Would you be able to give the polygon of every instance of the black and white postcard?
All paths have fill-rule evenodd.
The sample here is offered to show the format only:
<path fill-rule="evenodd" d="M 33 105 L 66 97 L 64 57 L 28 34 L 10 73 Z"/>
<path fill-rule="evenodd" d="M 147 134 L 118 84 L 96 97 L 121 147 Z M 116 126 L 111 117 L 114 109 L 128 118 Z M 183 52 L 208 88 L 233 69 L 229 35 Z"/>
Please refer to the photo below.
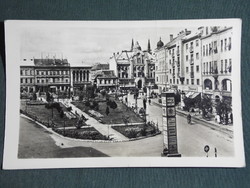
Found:
<path fill-rule="evenodd" d="M 241 61 L 240 56 L 241 48 L 241 19 L 215 19 L 210 20 L 128 21 L 24 21 L 10 20 L 5 22 L 6 68 L 6 118 L 3 169 L 58 168 L 121 167 L 244 167 L 245 163 L 241 109 Z"/>

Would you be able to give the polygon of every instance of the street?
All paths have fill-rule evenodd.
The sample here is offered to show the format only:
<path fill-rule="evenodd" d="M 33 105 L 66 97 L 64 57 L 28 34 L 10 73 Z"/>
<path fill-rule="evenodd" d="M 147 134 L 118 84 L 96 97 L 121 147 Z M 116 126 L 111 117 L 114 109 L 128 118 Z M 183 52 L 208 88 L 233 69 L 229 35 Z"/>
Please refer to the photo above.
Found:
<path fill-rule="evenodd" d="M 19 157 L 26 158 L 63 157 L 83 157 L 110 156 L 114 157 L 123 156 L 139 157 L 156 156 L 160 156 L 163 149 L 163 138 L 162 134 L 156 136 L 134 141 L 109 143 L 97 142 L 89 142 L 65 138 L 52 133 L 48 131 L 31 121 L 21 116 L 20 127 Z M 180 154 L 184 157 L 205 157 L 204 146 L 209 144 L 210 148 L 209 157 L 215 157 L 214 149 L 217 148 L 217 157 L 226 157 L 234 155 L 234 150 L 233 139 L 228 135 L 197 123 L 193 122 L 191 125 L 187 124 L 186 118 L 177 115 L 177 126 L 178 148 Z M 159 106 L 151 105 L 147 105 L 147 119 L 159 124 L 159 129 L 162 130 L 161 109 Z M 142 99 L 138 99 L 138 107 L 142 106 Z M 129 102 L 132 102 L 132 96 L 129 96 Z"/>

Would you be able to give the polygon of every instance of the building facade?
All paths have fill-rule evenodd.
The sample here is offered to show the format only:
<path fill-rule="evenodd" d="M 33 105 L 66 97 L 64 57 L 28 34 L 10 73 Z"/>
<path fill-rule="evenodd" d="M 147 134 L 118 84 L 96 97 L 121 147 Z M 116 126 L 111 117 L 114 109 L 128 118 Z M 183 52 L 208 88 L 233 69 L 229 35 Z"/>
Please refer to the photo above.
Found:
<path fill-rule="evenodd" d="M 92 66 L 77 66 L 71 67 L 67 60 L 68 59 L 33 59 L 29 60 L 24 58 L 21 63 L 20 70 L 20 92 L 22 93 L 26 92 L 27 93 L 39 92 L 43 93 L 50 92 L 57 94 L 66 93 L 70 94 L 70 92 L 80 90 L 84 88 L 91 83 L 90 77 L 90 73 Z"/>
<path fill-rule="evenodd" d="M 36 92 L 49 92 L 58 93 L 59 91 L 64 92 L 70 91 L 70 82 L 71 84 L 70 78 L 71 80 L 70 71 L 70 65 L 67 60 L 68 59 L 34 59 L 35 71 L 35 84 Z"/>
<path fill-rule="evenodd" d="M 213 99 L 218 99 L 227 98 L 231 99 L 232 94 L 232 86 L 231 77 L 233 58 L 232 31 L 232 27 L 225 28 L 215 27 L 206 28 L 206 35 L 201 38 L 202 44 L 202 71 L 203 93 L 208 96 L 209 96 Z"/>
<path fill-rule="evenodd" d="M 33 59 L 27 60 L 28 59 L 23 59 L 21 63 L 20 70 L 20 92 L 23 93 L 33 93 L 35 90 L 35 71 Z"/>
<path fill-rule="evenodd" d="M 150 45 L 150 41 L 148 41 L 148 49 L 144 51 L 141 48 L 141 47 L 137 41 L 135 45 L 134 44 L 133 39 L 132 41 L 131 50 L 124 50 L 120 53 L 113 53 L 113 56 L 111 57 L 109 62 L 111 71 L 112 70 L 114 70 L 115 75 L 118 77 L 119 81 L 119 88 L 124 89 L 138 88 L 141 89 L 144 87 L 150 88 L 154 86 L 155 82 L 155 58 L 153 54 L 151 52 Z"/>
<path fill-rule="evenodd" d="M 81 91 L 87 87 L 87 86 L 91 84 L 91 80 L 90 73 L 92 66 L 72 66 L 70 67 L 71 77 L 71 91 L 75 92 L 77 91 Z"/>
<path fill-rule="evenodd" d="M 201 58 L 202 60 L 201 53 L 201 32 L 200 30 L 195 33 L 187 36 L 182 40 L 183 50 L 183 60 L 184 80 L 184 84 L 182 88 L 181 88 L 183 92 L 184 92 L 188 95 L 193 98 L 197 96 L 202 93 L 202 83 Z"/>

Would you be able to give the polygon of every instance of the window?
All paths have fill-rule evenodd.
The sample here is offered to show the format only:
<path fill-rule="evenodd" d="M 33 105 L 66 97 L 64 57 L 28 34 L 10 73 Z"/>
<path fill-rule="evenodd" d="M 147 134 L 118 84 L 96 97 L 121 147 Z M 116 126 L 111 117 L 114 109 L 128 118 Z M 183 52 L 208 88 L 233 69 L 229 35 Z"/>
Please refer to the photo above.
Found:
<path fill-rule="evenodd" d="M 206 56 L 208 56 L 208 45 L 206 45 Z"/>
<path fill-rule="evenodd" d="M 188 55 L 186 55 L 186 61 L 188 61 Z"/>
<path fill-rule="evenodd" d="M 221 40 L 221 52 L 223 52 L 223 40 Z"/>
<path fill-rule="evenodd" d="M 158 77 L 157 75 L 156 80 L 158 83 Z"/>
<path fill-rule="evenodd" d="M 214 41 L 214 49 L 213 50 L 215 54 L 218 52 L 217 49 L 217 41 Z"/>
<path fill-rule="evenodd" d="M 170 72 L 171 75 L 171 69 L 169 70 Z"/>
<path fill-rule="evenodd" d="M 229 37 L 229 41 L 228 48 L 229 52 L 231 49 L 231 37 Z"/>
<path fill-rule="evenodd" d="M 209 44 L 209 55 L 211 55 L 211 48 L 212 50 L 211 44 Z"/>
<path fill-rule="evenodd" d="M 30 83 L 33 83 L 33 81 L 31 77 L 30 79 Z"/>
<path fill-rule="evenodd" d="M 229 73 L 231 73 L 232 69 L 232 59 L 229 59 L 229 71 L 228 69 Z"/>
<path fill-rule="evenodd" d="M 223 60 L 221 60 L 221 73 L 223 73 Z"/>
<path fill-rule="evenodd" d="M 177 84 L 179 84 L 179 80 L 177 78 Z"/>
<path fill-rule="evenodd" d="M 23 83 L 23 78 L 21 78 L 21 83 Z"/>
<path fill-rule="evenodd" d="M 169 55 L 171 55 L 171 50 L 169 50 Z"/>
<path fill-rule="evenodd" d="M 170 84 L 172 84 L 172 79 L 170 79 Z"/>
<path fill-rule="evenodd" d="M 194 85 L 194 79 L 191 79 L 191 85 Z"/>
<path fill-rule="evenodd" d="M 37 83 L 40 83 L 40 81 L 41 80 L 37 79 Z"/>
<path fill-rule="evenodd" d="M 186 45 L 186 50 L 188 50 L 188 42 Z"/>
<path fill-rule="evenodd" d="M 227 39 L 224 39 L 225 43 L 225 52 L 227 49 Z"/>
<path fill-rule="evenodd" d="M 206 62 L 206 73 L 208 73 L 208 62 Z"/>
<path fill-rule="evenodd" d="M 186 69 L 186 73 L 190 72 L 189 71 L 187 66 Z"/>
<path fill-rule="evenodd" d="M 20 70 L 20 75 L 23 75 L 23 70 Z"/>
<path fill-rule="evenodd" d="M 169 64 L 171 65 L 171 60 L 169 60 Z"/>
<path fill-rule="evenodd" d="M 198 48 L 199 44 L 199 40 L 196 40 L 196 45 Z"/>
<path fill-rule="evenodd" d="M 196 68 L 196 72 L 199 72 L 199 65 L 197 65 Z"/>
<path fill-rule="evenodd" d="M 186 82 L 187 86 L 189 83 L 189 79 L 187 79 Z"/>
<path fill-rule="evenodd" d="M 28 83 L 28 79 L 26 77 L 25 79 L 25 83 Z"/>
<path fill-rule="evenodd" d="M 196 58 L 198 61 L 199 57 L 199 53 L 196 53 Z"/>
<path fill-rule="evenodd" d="M 173 79 L 173 84 L 175 84 L 175 79 Z"/>
<path fill-rule="evenodd" d="M 201 80 L 197 79 L 197 85 L 200 85 L 200 81 Z"/>
<path fill-rule="evenodd" d="M 211 74 L 212 69 L 211 62 L 209 62 L 209 73 Z"/>
<path fill-rule="evenodd" d="M 225 59 L 225 73 L 227 73 L 227 68 L 228 70 L 227 63 L 227 59 Z"/>
<path fill-rule="evenodd" d="M 203 45 L 203 56 L 205 56 L 205 45 Z"/>
<path fill-rule="evenodd" d="M 205 73 L 205 63 L 203 63 L 203 73 Z"/>

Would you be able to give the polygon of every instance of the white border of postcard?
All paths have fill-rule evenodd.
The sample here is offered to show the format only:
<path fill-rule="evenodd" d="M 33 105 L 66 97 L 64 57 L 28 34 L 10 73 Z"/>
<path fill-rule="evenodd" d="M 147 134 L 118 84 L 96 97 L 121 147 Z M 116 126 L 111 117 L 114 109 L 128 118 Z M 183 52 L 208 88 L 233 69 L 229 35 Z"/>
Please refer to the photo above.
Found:
<path fill-rule="evenodd" d="M 19 21 L 15 20 L 5 21 L 6 67 L 6 111 L 5 134 L 3 165 L 3 169 L 28 169 L 51 168 L 78 168 L 101 167 L 245 167 L 245 161 L 242 123 L 241 100 L 241 78 L 240 64 L 234 64 L 234 68 L 232 74 L 233 89 L 232 94 L 232 99 L 234 115 L 234 139 L 235 157 L 214 158 L 184 157 L 177 158 L 155 157 L 114 157 L 80 158 L 59 158 L 37 159 L 18 159 L 17 157 L 19 136 L 19 108 L 20 96 L 19 92 L 20 84 L 19 86 L 20 48 L 20 31 L 22 27 L 39 26 L 48 26 L 58 27 L 67 25 L 71 27 L 92 27 L 94 26 L 98 28 L 109 27 L 117 27 L 143 27 L 157 27 L 166 25 L 169 27 L 198 27 L 202 25 L 212 26 L 216 25 L 233 26 L 235 36 L 232 42 L 235 46 L 236 51 L 235 55 L 238 62 L 240 62 L 241 46 L 241 19 L 215 19 L 211 20 L 181 20 L 159 21 Z"/>

